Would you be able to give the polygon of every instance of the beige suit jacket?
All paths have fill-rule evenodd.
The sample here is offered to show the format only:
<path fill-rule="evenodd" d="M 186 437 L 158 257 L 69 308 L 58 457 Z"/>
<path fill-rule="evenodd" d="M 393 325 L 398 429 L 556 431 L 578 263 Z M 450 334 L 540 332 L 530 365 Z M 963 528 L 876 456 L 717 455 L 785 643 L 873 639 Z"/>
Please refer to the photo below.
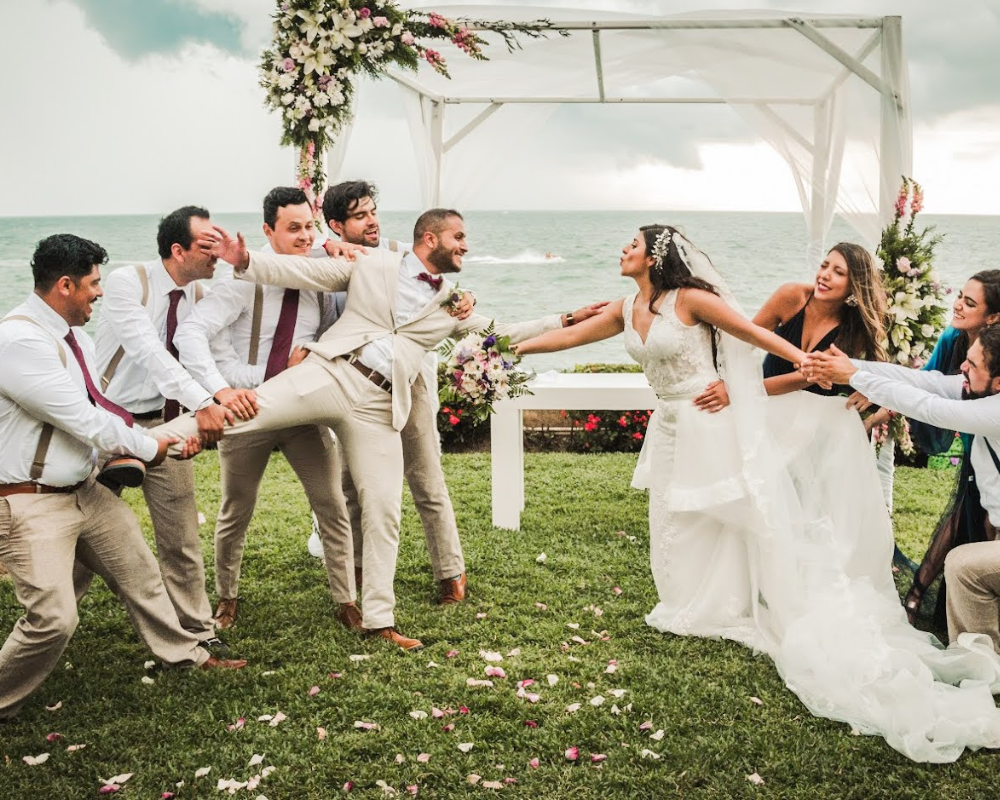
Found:
<path fill-rule="evenodd" d="M 396 292 L 403 253 L 379 249 L 357 257 L 353 262 L 338 258 L 319 259 L 302 256 L 289 256 L 252 252 L 248 268 L 236 275 L 243 280 L 309 291 L 348 291 L 346 306 L 342 315 L 317 342 L 306 347 L 329 360 L 358 350 L 369 342 L 388 335 L 392 337 L 393 363 L 392 386 L 393 428 L 401 431 L 409 415 L 411 400 L 409 388 L 419 372 L 426 353 L 438 347 L 443 340 L 486 328 L 492 320 L 474 313 L 464 320 L 453 318 L 442 305 L 449 288 L 446 282 L 426 306 L 414 317 L 402 324 L 396 323 Z M 494 325 L 498 334 L 509 336 L 512 342 L 522 341 L 561 326 L 561 317 L 557 314 L 526 322 Z"/>

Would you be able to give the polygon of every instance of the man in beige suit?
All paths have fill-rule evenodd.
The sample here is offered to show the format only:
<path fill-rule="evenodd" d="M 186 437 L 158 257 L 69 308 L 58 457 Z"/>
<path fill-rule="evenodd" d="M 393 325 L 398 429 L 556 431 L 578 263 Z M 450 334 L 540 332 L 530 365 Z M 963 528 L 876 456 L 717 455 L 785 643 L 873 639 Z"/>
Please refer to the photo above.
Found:
<path fill-rule="evenodd" d="M 236 424 L 230 434 L 316 423 L 331 425 L 339 438 L 361 502 L 365 575 L 362 596 L 364 628 L 406 650 L 422 648 L 420 640 L 404 637 L 395 630 L 393 589 L 401 507 L 403 460 L 399 431 L 405 426 L 411 407 L 410 387 L 420 370 L 426 353 L 447 338 L 486 328 L 491 320 L 475 313 L 463 321 L 452 317 L 443 304 L 452 286 L 442 276 L 460 271 L 467 248 L 463 216 L 454 210 L 432 209 L 416 220 L 412 253 L 375 250 L 352 261 L 249 253 L 241 236 L 234 239 L 217 227 L 218 235 L 201 237 L 205 249 L 233 264 L 242 279 L 311 291 L 349 290 L 343 316 L 310 349 L 307 359 L 261 385 L 256 395 L 260 411 L 254 419 Z M 516 342 L 592 315 L 594 310 L 586 309 L 518 324 L 497 324 L 497 332 Z M 195 427 L 189 416 L 159 427 L 157 434 L 190 435 Z"/>

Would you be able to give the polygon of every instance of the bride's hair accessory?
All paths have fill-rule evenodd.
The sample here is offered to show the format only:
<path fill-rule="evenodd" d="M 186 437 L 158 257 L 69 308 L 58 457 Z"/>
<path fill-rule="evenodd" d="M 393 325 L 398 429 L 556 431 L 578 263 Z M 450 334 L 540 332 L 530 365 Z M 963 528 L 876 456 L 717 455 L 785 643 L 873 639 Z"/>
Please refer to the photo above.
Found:
<path fill-rule="evenodd" d="M 852 293 L 844 300 L 845 304 L 851 307 L 858 307 L 859 302 L 856 296 Z"/>
<path fill-rule="evenodd" d="M 653 268 L 661 273 L 663 272 L 665 260 L 670 242 L 672 241 L 674 232 L 668 228 L 664 228 L 655 241 L 651 254 L 655 261 Z"/>

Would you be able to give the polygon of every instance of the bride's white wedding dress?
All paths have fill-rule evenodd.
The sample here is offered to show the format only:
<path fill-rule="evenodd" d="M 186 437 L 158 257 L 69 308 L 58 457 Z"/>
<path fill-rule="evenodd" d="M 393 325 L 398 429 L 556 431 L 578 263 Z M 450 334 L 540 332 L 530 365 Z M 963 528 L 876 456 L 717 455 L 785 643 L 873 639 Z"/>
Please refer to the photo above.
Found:
<path fill-rule="evenodd" d="M 704 325 L 686 326 L 675 315 L 676 291 L 667 294 L 644 342 L 631 323 L 635 296 L 624 300 L 625 348 L 642 367 L 658 398 L 633 483 L 649 490 L 651 566 L 660 601 L 645 620 L 660 631 L 732 639 L 769 654 L 786 683 L 814 714 L 845 722 L 864 733 L 882 735 L 889 744 L 915 761 L 952 762 L 967 748 L 1000 748 L 1000 714 L 992 695 L 1000 692 L 1000 660 L 987 637 L 966 634 L 945 650 L 935 638 L 908 625 L 891 576 L 892 532 L 868 442 L 856 413 L 845 409 L 844 399 L 801 392 L 766 399 L 759 380 L 729 380 L 740 370 L 744 376 L 760 375 L 759 359 L 753 350 L 722 333 L 718 371 L 713 360 L 710 329 Z M 716 414 L 699 411 L 691 400 L 722 372 L 733 404 Z"/>

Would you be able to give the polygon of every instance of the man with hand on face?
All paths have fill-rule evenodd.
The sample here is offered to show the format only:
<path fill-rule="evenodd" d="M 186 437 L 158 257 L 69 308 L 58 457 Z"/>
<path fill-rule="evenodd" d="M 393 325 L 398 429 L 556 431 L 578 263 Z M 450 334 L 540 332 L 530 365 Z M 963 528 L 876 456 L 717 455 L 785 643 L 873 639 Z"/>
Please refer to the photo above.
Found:
<path fill-rule="evenodd" d="M 104 306 L 95 337 L 101 386 L 108 398 L 127 409 L 139 425 L 150 428 L 177 417 L 181 406 L 194 410 L 198 433 L 205 444 L 219 441 L 225 425 L 236 418 L 247 419 L 256 412 L 251 391 L 226 388 L 213 394 L 204 389 L 180 364 L 174 338 L 179 324 L 190 314 L 203 289 L 197 281 L 213 277 L 217 259 L 204 253 L 194 242 L 199 233 L 213 230 L 207 209 L 187 205 L 161 218 L 157 233 L 158 259 L 143 264 L 123 267 L 111 273 L 106 281 Z M 142 488 L 150 512 L 164 584 L 183 627 L 215 652 L 226 653 L 225 644 L 215 636 L 212 609 L 206 592 L 204 562 L 199 538 L 193 463 L 169 459 L 147 473 Z"/>
<path fill-rule="evenodd" d="M 403 472 L 402 448 L 399 433 L 410 415 L 411 387 L 428 353 L 446 338 L 486 328 L 492 320 L 473 314 L 462 322 L 451 316 L 445 302 L 452 288 L 443 275 L 460 271 L 467 246 L 462 214 L 450 209 L 431 209 L 420 216 L 415 225 L 413 251 L 406 254 L 374 249 L 352 261 L 248 253 L 241 235 L 236 240 L 220 229 L 202 238 L 206 251 L 233 264 L 240 278 L 307 291 L 349 290 L 343 315 L 310 349 L 307 359 L 264 383 L 256 392 L 260 412 L 253 420 L 237 423 L 228 436 L 316 422 L 333 426 L 360 497 L 365 573 L 362 591 L 363 623 L 366 629 L 406 650 L 422 648 L 421 641 L 403 636 L 395 628 L 393 587 L 398 543 Z M 515 342 L 599 312 L 591 307 L 522 324 L 496 324 L 496 333 Z M 158 432 L 175 436 L 195 428 L 189 416 L 161 426 Z"/>
<path fill-rule="evenodd" d="M 876 404 L 937 427 L 974 435 L 968 458 L 973 468 L 972 482 L 966 497 L 968 521 L 986 529 L 986 539 L 993 540 L 1000 523 L 1000 357 L 1000 325 L 986 326 L 972 345 L 958 375 L 909 368 L 898 365 L 849 359 L 834 346 L 831 353 L 811 353 L 802 368 L 808 379 L 848 383 Z M 995 650 L 1000 653 L 1000 541 L 979 541 L 958 546 L 948 553 L 945 563 L 949 639 L 954 642 L 963 633 L 989 635 Z"/>
<path fill-rule="evenodd" d="M 350 629 L 361 629 L 361 614 L 353 602 L 354 590 L 351 584 L 350 529 L 342 488 L 340 456 L 330 430 L 326 426 L 300 425 L 223 439 L 219 443 L 221 474 L 221 504 L 215 531 L 216 586 L 219 599 L 215 617 L 218 628 L 231 628 L 237 617 L 240 573 L 246 534 L 256 504 L 259 487 L 273 449 L 280 449 L 300 480 L 319 522 L 332 597 L 339 605 L 335 617 Z M 307 357 L 303 346 L 316 341 L 324 300 L 323 294 L 225 279 L 216 285 L 177 329 L 176 341 L 182 364 L 212 394 L 234 388 L 252 389 Z M 316 234 L 311 205 L 302 189 L 279 186 L 268 193 L 263 202 L 264 232 L 270 246 L 264 251 L 285 255 L 309 255 Z M 231 358 L 220 358 L 209 345 L 224 330 L 229 332 Z"/>
<path fill-rule="evenodd" d="M 107 252 L 97 244 L 70 234 L 58 234 L 40 241 L 33 256 L 34 293 L 1 321 L 0 336 L 0 447 L 0 560 L 9 568 L 18 600 L 26 609 L 0 651 L 0 721 L 12 716 L 52 671 L 79 623 L 72 575 L 76 558 L 104 577 L 122 601 L 138 634 L 165 665 L 241 668 L 246 661 L 217 662 L 181 625 L 166 593 L 157 564 L 129 507 L 95 479 L 98 451 L 138 457 L 153 469 L 165 459 L 167 447 L 177 439 L 151 437 L 133 425 L 129 413 L 109 400 L 97 389 L 93 342 L 81 328 L 90 318 L 93 301 L 102 296 L 100 266 L 107 262 Z M 181 456 L 193 455 L 200 448 L 196 437 L 181 444 Z"/>

